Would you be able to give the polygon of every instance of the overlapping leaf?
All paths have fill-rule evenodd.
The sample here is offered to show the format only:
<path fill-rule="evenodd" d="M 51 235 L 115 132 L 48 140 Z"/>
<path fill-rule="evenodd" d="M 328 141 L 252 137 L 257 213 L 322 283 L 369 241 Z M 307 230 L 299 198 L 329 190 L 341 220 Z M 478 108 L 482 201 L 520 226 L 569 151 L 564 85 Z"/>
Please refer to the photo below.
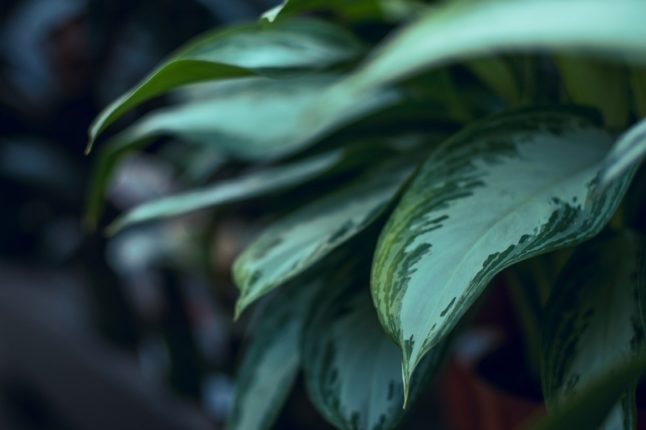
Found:
<path fill-rule="evenodd" d="M 271 428 L 292 386 L 301 364 L 301 339 L 302 329 L 312 302 L 323 285 L 319 282 L 310 282 L 279 294 L 270 301 L 255 324 L 252 340 L 246 352 L 236 383 L 232 413 L 227 426 L 228 430 L 262 430 Z"/>
<path fill-rule="evenodd" d="M 646 240 L 629 232 L 622 232 L 589 242 L 579 247 L 564 270 L 548 303 L 544 319 L 542 380 L 548 408 L 554 410 L 561 403 L 585 389 L 586 385 L 615 365 L 632 360 L 644 352 L 646 323 Z M 601 428 L 608 429 L 634 429 L 636 419 L 635 398 L 635 383 L 624 392 L 621 402 L 614 407 Z"/>
<path fill-rule="evenodd" d="M 141 205 L 128 212 L 111 225 L 109 230 L 113 232 L 137 223 L 184 214 L 201 209 L 239 201 L 243 199 L 250 198 L 305 182 L 333 168 L 343 159 L 343 151 L 337 150 L 290 164 L 266 169 L 237 178 L 220 182 L 214 185 L 155 200 Z"/>
<path fill-rule="evenodd" d="M 259 238 L 246 249 L 234 264 L 234 278 L 241 292 L 236 309 L 238 315 L 253 301 L 307 269 L 366 228 L 378 218 L 393 199 L 402 185 L 414 170 L 415 162 L 406 161 L 402 163 L 396 162 L 370 171 L 338 191 L 323 197 L 283 218 L 263 232 Z"/>
<path fill-rule="evenodd" d="M 403 354 L 403 375 L 406 381 L 424 354 L 446 336 L 496 273 L 515 262 L 564 246 L 594 235 L 606 224 L 627 188 L 630 175 L 611 185 L 600 195 L 593 198 L 591 185 L 612 142 L 611 137 L 583 115 L 565 110 L 517 111 L 485 120 L 460 133 L 437 149 L 420 169 L 381 234 L 374 261 L 371 288 L 382 325 L 399 344 Z"/>
<path fill-rule="evenodd" d="M 344 430 L 385 430 L 394 428 L 403 415 L 404 393 L 401 376 L 401 355 L 396 345 L 386 335 L 380 325 L 367 287 L 356 290 L 341 290 L 327 296 L 323 304 L 319 304 L 312 321 L 307 324 L 303 339 L 303 363 L 306 386 L 311 400 L 322 415 L 337 428 Z M 436 369 L 443 352 L 439 347 L 428 356 L 416 377 L 418 384 L 412 392 L 411 403 L 421 391 L 423 384 Z"/>
<path fill-rule="evenodd" d="M 395 91 L 385 91 L 357 102 L 344 111 L 327 118 L 315 118 L 307 116 L 311 107 L 319 102 L 320 94 L 334 82 L 334 77 L 326 75 L 286 79 L 252 78 L 213 83 L 203 86 L 198 92 L 199 96 L 193 96 L 180 105 L 148 115 L 118 135 L 105 146 L 99 156 L 90 188 L 86 222 L 90 226 L 94 226 L 97 221 L 107 185 L 114 167 L 129 151 L 142 146 L 156 137 L 166 134 L 212 146 L 228 156 L 251 160 L 261 160 L 274 159 L 294 152 L 313 142 L 328 131 L 365 114 L 392 103 L 399 97 Z"/>
<path fill-rule="evenodd" d="M 622 135 L 604 161 L 603 168 L 599 176 L 600 186 L 605 186 L 616 178 L 640 163 L 646 155 L 646 119 L 643 119 Z"/>
<path fill-rule="evenodd" d="M 557 409 L 555 413 L 530 428 L 534 430 L 568 430 L 576 428 L 583 428 L 588 429 L 597 428 L 602 425 L 613 407 L 623 394 L 626 388 L 642 377 L 646 371 L 646 355 L 641 355 L 632 359 L 615 364 L 610 368 L 605 370 L 602 375 L 594 379 L 582 392 L 570 399 Z"/>
<path fill-rule="evenodd" d="M 186 84 L 204 81 L 253 75 L 258 73 L 289 69 L 321 69 L 356 57 L 362 50 L 361 45 L 350 35 L 340 28 L 320 21 L 310 20 L 283 21 L 282 23 L 268 27 L 257 24 L 208 33 L 180 50 L 143 80 L 134 88 L 112 103 L 97 118 L 90 128 L 90 144 L 113 122 L 130 109 L 144 101 Z"/>

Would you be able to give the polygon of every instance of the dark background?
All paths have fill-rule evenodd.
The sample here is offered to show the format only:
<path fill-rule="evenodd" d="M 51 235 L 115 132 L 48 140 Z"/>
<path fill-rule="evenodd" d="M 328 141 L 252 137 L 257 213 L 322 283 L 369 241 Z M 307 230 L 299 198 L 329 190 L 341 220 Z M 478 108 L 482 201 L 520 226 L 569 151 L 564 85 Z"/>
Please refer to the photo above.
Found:
<path fill-rule="evenodd" d="M 80 223 L 90 174 L 96 156 L 83 156 L 89 123 L 102 108 L 131 86 L 174 49 L 193 36 L 218 25 L 254 20 L 277 0 L 151 0 L 147 1 L 75 0 L 2 0 L 0 11 L 0 430 L 47 429 L 217 429 L 225 420 L 231 403 L 232 379 L 239 357 L 240 327 L 231 325 L 231 303 L 235 296 L 226 275 L 227 260 L 234 252 L 236 243 L 229 243 L 245 229 L 237 221 L 224 219 L 218 242 L 205 244 L 199 229 L 213 228 L 213 223 L 202 219 L 136 228 L 108 242 L 102 232 L 86 232 Z M 116 212 L 178 186 L 172 163 L 143 153 L 131 158 L 120 168 L 108 199 L 108 211 Z M 195 249 L 210 249 L 206 256 Z"/>

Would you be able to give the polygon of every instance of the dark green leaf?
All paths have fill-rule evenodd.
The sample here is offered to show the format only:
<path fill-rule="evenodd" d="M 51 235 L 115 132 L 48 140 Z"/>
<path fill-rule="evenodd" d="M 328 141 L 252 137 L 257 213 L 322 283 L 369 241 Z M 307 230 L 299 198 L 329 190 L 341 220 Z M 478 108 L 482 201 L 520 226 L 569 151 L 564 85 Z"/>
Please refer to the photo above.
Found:
<path fill-rule="evenodd" d="M 646 325 L 646 240 L 632 233 L 623 232 L 586 243 L 577 249 L 559 279 L 545 311 L 543 335 L 543 359 L 542 380 L 548 408 L 554 410 L 561 403 L 585 389 L 586 385 L 616 364 L 633 359 L 643 351 Z M 620 403 L 613 409 L 601 428 L 608 429 L 634 429 L 636 419 L 635 400 L 635 384 L 628 385 Z"/>
<path fill-rule="evenodd" d="M 307 324 L 303 339 L 303 364 L 306 384 L 310 398 L 321 414 L 340 430 L 382 430 L 393 429 L 402 417 L 404 396 L 401 375 L 401 355 L 395 343 L 383 332 L 371 301 L 368 286 L 355 291 L 342 289 L 334 294 L 329 294 L 327 300 L 318 306 L 312 321 Z M 444 349 L 438 348 L 428 355 L 416 376 L 417 386 L 408 402 L 412 403 L 421 391 L 423 383 L 436 370 Z M 356 273 L 346 273 L 341 282 L 348 282 L 348 278 L 356 277 Z"/>
<path fill-rule="evenodd" d="M 300 340 L 304 323 L 312 302 L 323 285 L 319 282 L 305 284 L 288 290 L 282 291 L 269 302 L 262 311 L 260 318 L 255 321 L 251 342 L 247 350 L 237 379 L 232 413 L 227 426 L 228 430 L 262 430 L 271 428 L 291 388 L 301 363 Z"/>

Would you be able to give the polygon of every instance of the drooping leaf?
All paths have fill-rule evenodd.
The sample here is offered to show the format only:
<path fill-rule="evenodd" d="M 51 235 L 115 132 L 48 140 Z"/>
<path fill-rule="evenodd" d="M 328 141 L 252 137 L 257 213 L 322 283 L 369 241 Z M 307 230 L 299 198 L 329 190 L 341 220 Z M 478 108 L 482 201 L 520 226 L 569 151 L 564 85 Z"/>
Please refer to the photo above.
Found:
<path fill-rule="evenodd" d="M 633 359 L 644 352 L 646 321 L 646 241 L 637 235 L 626 231 L 588 242 L 577 249 L 557 282 L 544 313 L 542 378 L 548 409 L 555 410 L 560 403 L 584 390 L 586 385 L 616 364 Z M 636 384 L 631 384 L 626 389 L 620 403 L 614 407 L 600 429 L 633 429 L 636 421 L 635 396 Z"/>
<path fill-rule="evenodd" d="M 490 118 L 463 131 L 440 146 L 421 167 L 381 234 L 374 261 L 371 287 L 382 325 L 399 344 L 403 353 L 403 375 L 406 381 L 424 354 L 447 335 L 496 273 L 518 261 L 568 245 L 596 234 L 609 220 L 627 187 L 630 175 L 613 184 L 600 196 L 592 198 L 591 184 L 612 141 L 609 135 L 579 112 L 554 109 L 516 112 Z"/>
<path fill-rule="evenodd" d="M 326 117 L 361 97 L 421 71 L 503 52 L 536 51 L 545 49 L 583 52 L 606 58 L 646 64 L 646 25 L 646 10 L 642 0 L 579 0 L 575 1 L 545 0 L 512 1 L 500 0 L 486 0 L 474 2 L 465 1 L 449 2 L 434 8 L 396 34 L 375 50 L 369 61 L 338 86 L 318 108 L 320 117 Z"/>
<path fill-rule="evenodd" d="M 329 170 L 340 162 L 343 158 L 343 151 L 337 150 L 297 162 L 264 170 L 221 182 L 214 185 L 181 193 L 142 204 L 129 211 L 109 227 L 109 231 L 113 233 L 130 225 L 157 219 L 170 217 L 209 207 L 230 203 L 286 188 L 309 180 Z"/>
<path fill-rule="evenodd" d="M 339 289 L 333 294 L 329 294 L 324 302 L 318 304 L 312 320 L 306 326 L 303 338 L 303 364 L 306 386 L 311 400 L 320 413 L 337 428 L 344 430 L 386 430 L 395 428 L 403 415 L 404 393 L 401 376 L 401 355 L 396 345 L 384 332 L 379 323 L 367 286 L 363 288 Z M 416 386 L 407 402 L 412 403 L 421 391 L 423 384 L 437 368 L 443 354 L 444 348 L 435 348 L 424 361 L 416 377 Z M 357 275 L 349 273 L 350 278 Z"/>
<path fill-rule="evenodd" d="M 605 186 L 634 166 L 640 164 L 646 155 L 646 119 L 643 119 L 622 135 L 606 158 L 603 164 L 603 168 L 599 176 L 599 181 L 601 186 Z"/>
<path fill-rule="evenodd" d="M 165 134 L 211 146 L 226 155 L 242 159 L 261 160 L 273 159 L 290 154 L 313 142 L 325 133 L 362 115 L 393 103 L 399 97 L 395 91 L 385 91 L 358 102 L 345 111 L 320 120 L 308 116 L 309 108 L 318 103 L 321 93 L 334 82 L 334 77 L 325 75 L 316 75 L 305 78 L 284 79 L 254 78 L 234 80 L 206 85 L 199 90 L 200 96 L 191 98 L 177 106 L 149 114 L 108 142 L 100 153 L 91 183 L 86 214 L 86 223 L 91 229 L 95 226 L 99 217 L 106 188 L 114 168 L 131 150 L 142 147 L 155 138 Z"/>
<path fill-rule="evenodd" d="M 319 129 L 311 126 L 302 114 L 318 102 L 321 93 L 331 86 L 336 80 L 334 76 L 324 75 L 314 75 L 306 77 L 283 79 L 259 78 L 236 79 L 203 85 L 196 90 L 206 94 L 198 98 L 194 97 L 176 106 L 160 110 L 143 117 L 116 138 L 126 145 L 134 145 L 140 141 L 166 135 L 217 147 L 222 152 L 235 158 L 257 160 L 276 158 L 293 152 L 314 139 L 328 128 L 350 122 L 357 116 L 395 101 L 394 92 L 383 93 L 378 96 L 358 102 L 353 108 L 334 118 L 333 123 Z"/>
<path fill-rule="evenodd" d="M 262 233 L 241 255 L 234 264 L 233 270 L 234 278 L 241 294 L 236 305 L 237 316 L 252 302 L 312 266 L 334 250 L 368 227 L 382 214 L 414 169 L 415 164 L 410 162 L 389 164 L 368 172 L 341 189 L 309 204 L 281 219 Z"/>
<path fill-rule="evenodd" d="M 361 45 L 350 35 L 340 28 L 324 22 L 309 19 L 287 21 L 268 27 L 256 24 L 246 25 L 223 31 L 216 31 L 206 34 L 184 47 L 145 78 L 135 87 L 108 106 L 96 119 L 90 129 L 90 147 L 99 134 L 124 113 L 143 102 L 180 86 L 201 81 L 233 78 L 284 69 L 321 69 L 356 57 L 362 50 Z"/>
<path fill-rule="evenodd" d="M 530 428 L 534 430 L 569 430 L 577 428 L 586 429 L 595 429 L 602 425 L 615 404 L 621 397 L 627 387 L 639 380 L 646 370 L 646 355 L 641 355 L 636 358 L 615 364 L 611 368 L 604 371 L 603 375 L 596 378 L 580 393 L 569 399 L 550 416 Z"/>
<path fill-rule="evenodd" d="M 577 104 L 594 107 L 602 113 L 606 124 L 614 128 L 621 128 L 626 126 L 629 115 L 630 105 L 630 91 L 627 68 L 619 65 L 571 55 L 556 57 L 556 63 L 559 69 L 566 91 L 573 102 Z"/>
<path fill-rule="evenodd" d="M 259 319 L 254 322 L 252 339 L 246 351 L 236 382 L 233 407 L 227 426 L 228 430 L 263 430 L 271 428 L 281 409 L 290 391 L 301 364 L 301 338 L 303 326 L 313 301 L 322 286 L 321 282 L 311 282 L 281 292 L 266 304 Z"/>

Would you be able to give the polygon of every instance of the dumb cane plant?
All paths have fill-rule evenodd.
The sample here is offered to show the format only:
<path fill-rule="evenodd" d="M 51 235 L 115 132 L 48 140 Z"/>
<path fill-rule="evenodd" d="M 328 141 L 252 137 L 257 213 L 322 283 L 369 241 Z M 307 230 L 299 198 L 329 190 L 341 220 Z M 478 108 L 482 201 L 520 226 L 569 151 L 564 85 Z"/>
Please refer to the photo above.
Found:
<path fill-rule="evenodd" d="M 537 339 L 531 359 L 538 363 L 549 419 L 537 425 L 542 428 L 634 428 L 636 419 L 635 388 L 646 362 L 643 350 L 646 319 L 646 243 L 643 230 L 643 177 L 637 168 L 646 151 L 646 4 L 641 0 L 502 0 L 431 3 L 374 0 L 340 1 L 288 0 L 254 23 L 208 33 L 182 48 L 137 85 L 105 109 L 90 128 L 90 146 L 117 118 L 149 99 L 171 93 L 173 104 L 145 115 L 101 144 L 85 221 L 96 227 L 110 174 L 125 155 L 165 135 L 216 150 L 222 157 L 254 168 L 235 177 L 148 202 L 124 214 L 108 227 L 113 233 L 134 224 L 266 196 L 279 196 L 286 210 L 238 257 L 232 271 L 240 293 L 235 316 L 266 295 L 239 374 L 230 428 L 248 430 L 270 428 L 300 369 L 313 405 L 331 424 L 342 429 L 394 429 L 442 361 L 455 328 L 497 273 L 519 274 L 517 262 L 540 270 L 521 283 L 525 304 L 535 299 L 536 318 L 526 317 Z"/>

